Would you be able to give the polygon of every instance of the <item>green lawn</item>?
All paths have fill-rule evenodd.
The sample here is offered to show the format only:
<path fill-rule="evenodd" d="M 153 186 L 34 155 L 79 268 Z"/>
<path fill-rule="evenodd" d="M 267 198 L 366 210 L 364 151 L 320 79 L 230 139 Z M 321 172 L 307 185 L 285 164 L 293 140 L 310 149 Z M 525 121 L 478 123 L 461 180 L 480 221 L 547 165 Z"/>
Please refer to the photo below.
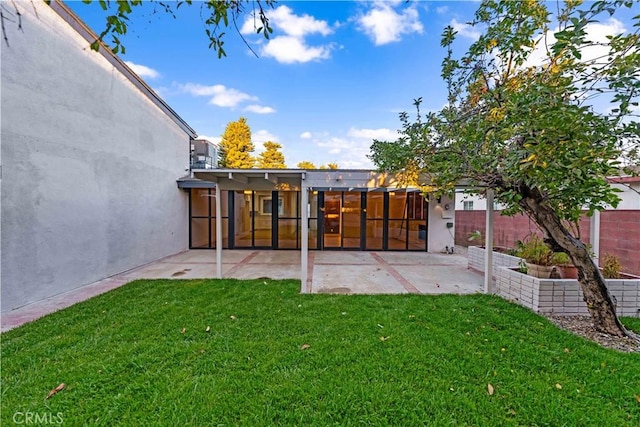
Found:
<path fill-rule="evenodd" d="M 640 425 L 640 353 L 627 354 L 605 349 L 554 327 L 548 320 L 498 298 L 484 295 L 458 296 L 382 296 L 298 295 L 299 281 L 171 280 L 141 280 L 1 335 L 2 374 L 1 425 L 13 425 L 28 413 L 61 418 L 64 425 L 327 425 L 582 425 L 609 426 Z M 44 396 L 62 382 L 66 388 L 46 401 Z M 624 324 L 640 332 L 639 319 L 624 319 Z"/>

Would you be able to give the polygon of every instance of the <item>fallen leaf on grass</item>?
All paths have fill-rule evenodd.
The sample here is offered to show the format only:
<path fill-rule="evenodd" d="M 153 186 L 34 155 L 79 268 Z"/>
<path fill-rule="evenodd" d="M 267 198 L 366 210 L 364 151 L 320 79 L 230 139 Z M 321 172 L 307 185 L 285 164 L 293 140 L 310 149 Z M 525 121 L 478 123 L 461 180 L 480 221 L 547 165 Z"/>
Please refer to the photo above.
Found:
<path fill-rule="evenodd" d="M 51 397 L 61 391 L 66 387 L 65 383 L 61 383 L 55 388 L 51 390 L 45 398 L 45 400 L 49 399 Z"/>
<path fill-rule="evenodd" d="M 183 327 L 181 330 L 181 334 L 184 334 L 186 331 L 186 327 Z"/>
<path fill-rule="evenodd" d="M 634 396 L 638 403 L 640 403 L 640 396 L 638 395 L 634 395 Z"/>
<path fill-rule="evenodd" d="M 564 353 L 568 353 L 571 351 L 567 348 L 564 348 Z"/>
<path fill-rule="evenodd" d="M 384 337 L 385 336 L 381 336 L 380 338 L 379 336 L 380 341 L 385 341 L 390 339 L 392 337 L 388 336 Z"/>
<path fill-rule="evenodd" d="M 305 350 L 311 347 L 309 344 L 304 344 L 302 345 L 301 345 L 300 349 L 303 350 Z"/>
<path fill-rule="evenodd" d="M 205 332 L 210 332 L 210 326 L 207 326 L 205 330 Z"/>
<path fill-rule="evenodd" d="M 562 389 L 562 385 L 558 383 L 556 383 L 555 386 L 558 390 Z"/>
<path fill-rule="evenodd" d="M 237 320 L 237 317 L 235 315 L 231 315 L 230 318 L 232 320 Z"/>
<path fill-rule="evenodd" d="M 488 393 L 491 397 L 494 393 L 494 388 L 490 382 L 487 386 Z"/>

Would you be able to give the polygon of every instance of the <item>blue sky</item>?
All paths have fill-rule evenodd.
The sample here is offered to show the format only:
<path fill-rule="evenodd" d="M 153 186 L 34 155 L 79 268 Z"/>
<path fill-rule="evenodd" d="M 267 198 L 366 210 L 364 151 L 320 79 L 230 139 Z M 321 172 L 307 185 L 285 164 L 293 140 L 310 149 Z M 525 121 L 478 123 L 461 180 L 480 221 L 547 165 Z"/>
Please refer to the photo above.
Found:
<path fill-rule="evenodd" d="M 252 33 L 252 23 L 244 28 L 247 41 L 259 57 L 252 54 L 236 32 L 230 29 L 225 38 L 226 58 L 219 59 L 208 46 L 201 15 L 201 5 L 196 2 L 190 7 L 181 7 L 175 19 L 147 4 L 134 10 L 127 35 L 122 39 L 127 51 L 121 57 L 182 117 L 201 135 L 217 141 L 230 121 L 246 116 L 258 154 L 264 141 L 271 140 L 282 144 L 287 166 L 293 167 L 302 160 L 309 160 L 318 165 L 336 161 L 341 168 L 369 168 L 373 166 L 366 157 L 373 139 L 393 139 L 400 125 L 398 114 L 402 111 L 412 111 L 413 98 L 424 97 L 424 108 L 439 109 L 445 102 L 444 86 L 439 76 L 444 50 L 439 46 L 441 33 L 446 24 L 464 22 L 472 18 L 477 2 L 414 2 L 280 1 L 271 12 L 271 24 L 274 30 L 270 42 Z M 67 3 L 96 33 L 103 29 L 105 14 L 96 2 L 89 5 L 76 1 Z"/>
<path fill-rule="evenodd" d="M 457 46 L 461 55 L 478 35 L 477 31 L 464 23 L 472 20 L 478 1 L 413 1 L 407 3 L 400 1 L 281 1 L 270 12 L 270 21 L 274 31 L 269 41 L 253 33 L 253 22 L 238 22 L 247 42 L 258 55 L 253 54 L 233 28 L 226 31 L 225 48 L 228 56 L 221 59 L 209 48 L 204 29 L 201 3 L 181 7 L 174 18 L 150 3 L 134 9 L 127 35 L 122 39 L 127 51 L 122 57 L 199 135 L 217 142 L 229 122 L 245 117 L 250 127 L 257 154 L 267 139 L 282 144 L 287 166 L 293 169 L 299 161 L 307 160 L 319 165 L 335 161 L 342 168 L 373 168 L 366 156 L 373 139 L 395 139 L 400 123 L 397 115 L 402 111 L 413 112 L 413 99 L 423 97 L 423 110 L 438 110 L 446 103 L 445 87 L 440 77 L 440 65 L 445 52 L 440 45 L 440 35 L 447 24 L 459 31 Z M 89 5 L 75 1 L 67 3 L 97 33 L 104 28 L 105 13 L 95 1 Z"/>

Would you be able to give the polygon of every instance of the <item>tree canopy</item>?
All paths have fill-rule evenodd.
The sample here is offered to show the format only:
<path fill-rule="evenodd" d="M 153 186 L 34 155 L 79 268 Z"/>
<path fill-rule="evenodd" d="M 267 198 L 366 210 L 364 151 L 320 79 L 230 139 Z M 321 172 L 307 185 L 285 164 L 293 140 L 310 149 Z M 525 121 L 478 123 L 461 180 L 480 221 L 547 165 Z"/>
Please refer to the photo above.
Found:
<path fill-rule="evenodd" d="M 442 193 L 452 191 L 457 184 L 464 183 L 480 194 L 492 189 L 498 201 L 507 206 L 506 214 L 525 213 L 540 227 L 552 249 L 567 252 L 578 268 L 586 302 L 599 330 L 618 335 L 626 333 L 618 321 L 602 277 L 580 238 L 579 229 L 573 227 L 585 209 L 590 214 L 609 205 L 616 206 L 620 200 L 606 178 L 624 171 L 633 174 L 632 165 L 637 163 L 640 138 L 638 99 L 640 95 L 640 15 L 634 17 L 634 29 L 597 38 L 592 26 L 623 8 L 631 8 L 634 2 L 625 0 L 598 1 L 581 8 L 579 1 L 566 1 L 553 16 L 542 1 L 501 1 L 485 0 L 480 4 L 472 24 L 484 31 L 463 56 L 454 56 L 455 31 L 449 25 L 442 34 L 442 46 L 447 50 L 442 65 L 442 76 L 449 89 L 447 105 L 439 111 L 425 114 L 420 113 L 421 97 L 414 101 L 417 113 L 414 120 L 406 112 L 400 115 L 402 125 L 401 136 L 397 141 L 374 141 L 370 157 L 380 169 L 404 172 L 419 184 Z"/>
<path fill-rule="evenodd" d="M 308 169 L 306 170 L 316 169 L 316 168 L 315 164 L 309 161 L 301 161 L 295 166 L 300 169 Z"/>
<path fill-rule="evenodd" d="M 319 169 L 323 170 L 330 169 L 332 170 L 339 169 L 339 165 L 335 162 L 331 162 L 326 165 L 320 165 L 318 168 L 313 162 L 307 161 L 302 161 L 297 164 L 297 168 L 310 170 L 313 169 Z"/>
<path fill-rule="evenodd" d="M 265 149 L 259 156 L 257 160 L 257 167 L 265 169 L 285 169 L 286 167 L 284 154 L 280 151 L 283 145 L 270 141 L 268 141 L 263 144 Z"/>
<path fill-rule="evenodd" d="M 251 154 L 254 150 L 254 145 L 251 141 L 251 130 L 246 122 L 246 118 L 241 117 L 238 121 L 228 123 L 219 145 L 219 167 L 224 168 L 236 168 L 243 169 L 255 167 L 255 160 Z"/>

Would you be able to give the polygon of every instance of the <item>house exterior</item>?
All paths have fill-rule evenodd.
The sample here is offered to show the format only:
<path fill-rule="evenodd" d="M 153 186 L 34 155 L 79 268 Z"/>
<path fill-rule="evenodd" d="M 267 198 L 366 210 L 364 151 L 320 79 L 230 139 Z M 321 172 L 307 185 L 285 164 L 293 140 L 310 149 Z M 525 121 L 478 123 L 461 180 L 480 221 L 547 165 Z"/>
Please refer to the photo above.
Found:
<path fill-rule="evenodd" d="M 21 26 L 5 24 L 9 44 L 1 48 L 1 131 L 0 170 L 1 195 L 0 226 L 1 311 L 5 312 L 57 295 L 192 248 L 216 248 L 219 267 L 222 248 L 259 248 L 300 250 L 303 261 L 308 250 L 360 250 L 441 251 L 454 244 L 453 199 L 426 200 L 416 189 L 398 187 L 391 176 L 363 170 L 218 170 L 216 145 L 197 138 L 196 132 L 137 75 L 106 47 L 97 52 L 88 48 L 97 36 L 60 1 L 47 2 L 15 3 L 21 15 Z"/>
<path fill-rule="evenodd" d="M 223 249 L 253 248 L 258 249 L 303 249 L 302 224 L 308 223 L 308 249 L 327 250 L 427 251 L 440 252 L 454 245 L 454 236 L 453 201 L 445 197 L 431 203 L 416 189 L 397 186 L 393 177 L 367 170 L 262 170 L 256 169 L 238 170 L 220 169 L 208 170 L 193 170 L 192 176 L 181 178 L 177 184 L 190 194 L 189 213 L 190 221 L 189 248 L 216 248 L 216 185 L 221 193 L 221 244 Z M 304 204 L 302 192 L 308 201 Z"/>

